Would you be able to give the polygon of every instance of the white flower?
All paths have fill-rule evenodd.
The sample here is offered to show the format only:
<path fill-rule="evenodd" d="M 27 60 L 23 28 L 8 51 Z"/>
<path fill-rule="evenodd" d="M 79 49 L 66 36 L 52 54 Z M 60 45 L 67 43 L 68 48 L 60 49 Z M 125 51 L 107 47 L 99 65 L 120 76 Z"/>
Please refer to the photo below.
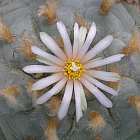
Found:
<path fill-rule="evenodd" d="M 120 61 L 124 54 L 117 54 L 103 59 L 99 57 L 99 58 L 94 59 L 94 57 L 105 49 L 111 44 L 113 38 L 110 34 L 104 38 L 92 48 L 90 50 L 90 46 L 95 36 L 96 32 L 96 26 L 93 22 L 88 33 L 86 27 L 79 27 L 77 23 L 75 23 L 74 28 L 74 42 L 72 46 L 68 33 L 65 26 L 61 21 L 57 23 L 57 28 L 63 40 L 64 44 L 64 52 L 56 43 L 47 33 L 41 32 L 40 37 L 42 41 L 51 52 L 52 53 L 48 53 L 35 46 L 32 46 L 32 52 L 37 55 L 37 60 L 42 63 L 47 65 L 32 65 L 24 67 L 23 70 L 28 73 L 44 73 L 51 74 L 46 77 L 34 83 L 31 90 L 41 90 L 53 84 L 52 88 L 50 89 L 42 96 L 35 102 L 38 104 L 42 104 L 50 99 L 52 96 L 57 94 L 65 88 L 64 94 L 60 108 L 58 112 L 58 118 L 61 120 L 66 116 L 71 100 L 73 92 L 75 97 L 76 113 L 76 117 L 77 123 L 82 116 L 84 112 L 87 108 L 87 102 L 85 97 L 84 88 L 85 88 L 91 92 L 104 107 L 111 108 L 113 103 L 101 92 L 104 91 L 112 95 L 117 95 L 117 91 L 113 89 L 98 81 L 97 79 L 107 81 L 117 82 L 120 78 L 119 74 L 112 72 L 108 72 L 95 70 L 94 68 Z"/>

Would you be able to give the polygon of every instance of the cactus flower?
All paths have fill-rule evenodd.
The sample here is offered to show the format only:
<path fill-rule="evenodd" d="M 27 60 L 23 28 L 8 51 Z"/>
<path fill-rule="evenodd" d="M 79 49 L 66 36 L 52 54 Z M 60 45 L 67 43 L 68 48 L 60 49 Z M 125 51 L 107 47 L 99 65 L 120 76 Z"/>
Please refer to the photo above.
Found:
<path fill-rule="evenodd" d="M 57 94 L 64 89 L 64 92 L 61 104 L 58 113 L 58 117 L 61 121 L 66 115 L 73 95 L 74 94 L 75 99 L 76 113 L 76 117 L 77 123 L 82 116 L 84 112 L 87 108 L 87 103 L 85 95 L 85 88 L 91 92 L 102 105 L 107 108 L 112 108 L 112 102 L 104 95 L 102 91 L 104 91 L 114 96 L 117 96 L 117 91 L 99 81 L 100 80 L 106 81 L 117 82 L 120 78 L 119 74 L 113 72 L 109 72 L 98 70 L 96 68 L 117 62 L 121 60 L 124 56 L 124 54 L 118 54 L 114 55 L 104 58 L 99 57 L 95 58 L 98 54 L 108 47 L 113 41 L 113 37 L 110 35 L 107 36 L 100 41 L 92 48 L 90 46 L 96 34 L 96 26 L 94 21 L 88 31 L 86 27 L 80 26 L 76 23 L 74 25 L 74 38 L 73 45 L 71 42 L 65 26 L 62 21 L 57 21 L 57 28 L 63 40 L 64 44 L 64 50 L 60 47 L 57 44 L 47 33 L 43 32 L 40 33 L 40 39 L 46 46 L 51 52 L 46 52 L 36 46 L 32 46 L 31 50 L 37 57 L 36 59 L 45 65 L 30 65 L 23 68 L 26 73 L 44 73 L 48 74 L 48 76 L 39 80 L 32 85 L 32 90 L 41 90 L 48 87 L 48 86 L 52 86 L 46 93 L 37 99 L 36 104 L 42 104 L 48 101 L 52 96 Z"/>

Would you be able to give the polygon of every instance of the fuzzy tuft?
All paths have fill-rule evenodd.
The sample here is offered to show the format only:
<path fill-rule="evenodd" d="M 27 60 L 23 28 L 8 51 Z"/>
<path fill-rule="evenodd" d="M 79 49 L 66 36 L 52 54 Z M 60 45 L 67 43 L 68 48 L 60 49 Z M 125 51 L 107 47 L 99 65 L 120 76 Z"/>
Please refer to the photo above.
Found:
<path fill-rule="evenodd" d="M 82 26 L 87 28 L 88 30 L 89 28 L 89 24 L 86 20 L 85 18 L 78 14 L 75 14 L 75 22 L 77 22 L 79 26 Z"/>
<path fill-rule="evenodd" d="M 47 122 L 47 127 L 45 128 L 44 133 L 47 138 L 47 140 L 59 140 L 58 136 L 57 135 L 58 120 L 55 118 L 49 118 Z"/>
<path fill-rule="evenodd" d="M 3 21 L 1 17 L 0 18 L 0 39 L 1 39 L 7 42 L 8 43 L 13 43 L 14 42 L 14 38 L 12 33 L 10 29 Z"/>
<path fill-rule="evenodd" d="M 137 111 L 140 116 L 140 96 L 136 95 L 138 96 L 129 96 L 128 99 L 128 103 L 137 110 Z"/>
<path fill-rule="evenodd" d="M 8 95 L 13 96 L 17 97 L 18 96 L 20 92 L 18 87 L 14 85 L 10 86 L 9 86 L 1 90 L 5 95 L 10 96 Z"/>
<path fill-rule="evenodd" d="M 36 57 L 36 55 L 32 53 L 31 48 L 33 44 L 34 41 L 35 43 L 35 39 L 31 37 L 31 35 L 24 33 L 23 34 L 21 38 L 20 45 L 20 46 L 17 50 L 26 58 L 30 60 L 34 60 Z"/>
<path fill-rule="evenodd" d="M 104 128 L 106 124 L 105 120 L 104 119 L 101 115 L 100 113 L 96 112 L 92 111 L 94 112 L 90 112 L 89 115 L 89 129 L 90 127 L 93 131 L 97 132 L 101 130 L 103 129 L 101 128 Z"/>
<path fill-rule="evenodd" d="M 54 0 L 50 0 L 46 2 L 46 4 L 40 6 L 38 12 L 38 16 L 41 17 L 39 16 L 46 17 L 49 24 L 52 24 L 56 22 L 57 20 L 57 11 L 56 13 L 57 6 L 56 2 Z"/>
<path fill-rule="evenodd" d="M 100 13 L 103 15 L 107 15 L 111 9 L 113 5 L 115 2 L 115 0 L 102 0 L 101 2 L 100 9 Z"/>
<path fill-rule="evenodd" d="M 17 102 L 16 97 L 20 95 L 20 91 L 18 87 L 14 85 L 7 87 L 1 90 L 1 95 L 6 99 L 7 103 L 11 106 L 12 105 L 13 106 L 17 105 Z"/>
<path fill-rule="evenodd" d="M 61 102 L 61 100 L 59 96 L 54 96 L 47 102 L 47 106 L 51 115 L 56 116 L 58 112 Z"/>
<path fill-rule="evenodd" d="M 140 32 L 138 31 L 134 31 L 134 33 L 133 33 L 128 45 L 129 46 L 123 49 L 123 53 L 128 56 L 129 55 L 136 53 L 140 53 Z"/>

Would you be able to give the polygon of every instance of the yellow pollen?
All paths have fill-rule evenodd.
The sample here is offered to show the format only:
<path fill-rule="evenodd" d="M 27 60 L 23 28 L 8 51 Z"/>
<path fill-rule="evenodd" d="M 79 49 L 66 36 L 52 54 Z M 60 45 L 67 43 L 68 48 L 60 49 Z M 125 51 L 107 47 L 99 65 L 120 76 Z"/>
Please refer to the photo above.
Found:
<path fill-rule="evenodd" d="M 75 80 L 80 79 L 80 78 L 84 71 L 84 67 L 83 66 L 80 62 L 79 60 L 68 59 L 66 62 L 64 69 L 64 74 L 70 79 Z"/>

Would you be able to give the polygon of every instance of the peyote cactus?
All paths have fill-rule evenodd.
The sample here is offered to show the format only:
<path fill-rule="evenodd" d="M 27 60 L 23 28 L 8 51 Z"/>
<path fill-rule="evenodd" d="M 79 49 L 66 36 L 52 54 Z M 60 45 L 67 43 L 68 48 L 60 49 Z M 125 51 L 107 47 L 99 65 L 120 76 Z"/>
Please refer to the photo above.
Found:
<path fill-rule="evenodd" d="M 139 2 L 137 1 L 131 4 L 129 1 L 121 0 L 46 0 L 0 0 L 0 53 L 0 119 L 0 140 L 75 140 L 129 140 L 140 140 L 140 92 L 139 94 L 140 86 L 140 17 Z M 102 91 L 112 102 L 113 106 L 112 108 L 104 108 L 88 90 L 85 91 L 87 102 L 87 110 L 83 113 L 83 117 L 76 122 L 75 102 L 73 97 L 67 114 L 64 119 L 60 121 L 57 117 L 57 113 L 61 104 L 64 90 L 60 92 L 62 94 L 53 96 L 50 100 L 42 105 L 36 105 L 37 98 L 44 94 L 47 90 L 35 91 L 32 90 L 32 84 L 47 75 L 43 73 L 33 74 L 27 71 L 23 71 L 22 68 L 28 65 L 39 64 L 36 60 L 36 58 L 43 63 L 45 61 L 32 53 L 31 46 L 38 46 L 47 52 L 50 52 L 41 41 L 39 36 L 40 32 L 45 32 L 52 36 L 63 51 L 65 43 L 56 29 L 56 23 L 61 20 L 66 26 L 72 43 L 74 39 L 74 34 L 73 29 L 75 21 L 81 26 L 86 27 L 88 31 L 93 21 L 95 22 L 97 30 L 96 36 L 89 48 L 92 48 L 103 38 L 109 34 L 113 36 L 113 41 L 111 45 L 97 56 L 104 57 L 124 53 L 125 57 L 120 62 L 105 66 L 97 69 L 98 70 L 118 72 L 121 77 L 117 83 L 107 82 L 102 82 L 118 92 L 118 96 L 111 96 Z"/>

